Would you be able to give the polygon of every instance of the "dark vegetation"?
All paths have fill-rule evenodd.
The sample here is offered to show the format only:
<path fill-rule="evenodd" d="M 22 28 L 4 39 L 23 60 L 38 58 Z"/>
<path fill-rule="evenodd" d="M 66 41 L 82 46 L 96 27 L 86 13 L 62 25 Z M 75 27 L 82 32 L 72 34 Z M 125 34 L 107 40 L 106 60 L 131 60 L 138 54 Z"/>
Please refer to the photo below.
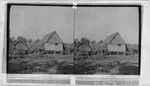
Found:
<path fill-rule="evenodd" d="M 97 55 L 92 55 L 90 56 L 86 55 L 82 55 L 74 54 L 75 56 L 68 54 L 70 55 L 64 54 L 36 54 L 38 53 L 26 54 L 27 53 L 17 54 L 13 53 L 14 50 L 12 45 L 13 45 L 19 40 L 21 40 L 26 43 L 27 39 L 23 38 L 24 37 L 19 37 L 15 40 L 14 38 L 10 38 L 9 53 L 8 61 L 7 65 L 8 69 L 7 68 L 7 73 L 16 74 L 39 74 L 92 74 L 117 75 L 139 75 L 139 67 L 138 62 L 139 56 L 135 55 L 127 56 L 123 55 L 119 56 L 113 55 L 114 56 L 107 55 L 109 56 Z M 82 41 L 88 41 L 87 43 L 91 42 L 87 39 L 83 37 L 80 41 L 76 39 L 75 41 L 75 45 L 81 44 L 79 43 Z M 33 40 L 29 39 L 28 41 L 32 42 Z M 94 44 L 95 42 L 94 40 L 92 43 Z"/>
<path fill-rule="evenodd" d="M 11 59 L 8 63 L 8 73 L 26 74 L 36 73 L 53 74 L 68 74 L 73 72 L 71 72 L 72 70 L 72 63 L 71 61 L 72 57 L 60 56 L 57 58 L 53 57 L 56 55 L 50 55 L 46 54 L 48 55 L 40 55 L 42 56 L 36 55 L 27 55 L 24 57 L 19 58 L 21 57 L 19 57 L 15 58 L 17 57 L 13 57 L 16 59 Z M 61 60 L 58 59 L 62 58 L 61 59 Z M 64 60 L 64 61 L 62 60 L 63 58 Z"/>
<path fill-rule="evenodd" d="M 78 57 L 78 59 L 73 60 L 73 55 L 72 57 L 68 56 L 68 57 L 64 55 L 65 56 L 59 55 L 50 55 L 46 54 L 48 55 L 27 55 L 24 57 L 15 57 L 8 62 L 8 73 L 26 74 L 36 73 L 45 74 L 107 74 L 124 75 L 138 75 L 139 73 L 139 66 L 137 65 L 131 64 L 135 62 L 129 62 L 128 60 L 133 60 L 137 57 L 134 57 L 134 59 L 129 59 L 126 61 L 126 59 L 119 59 L 117 58 L 112 60 L 113 57 L 103 58 L 102 56 L 98 58 L 96 56 L 90 57 L 84 56 L 86 57 Z M 124 60 L 125 62 L 121 62 Z M 13 58 L 12 56 L 11 58 Z M 122 56 L 121 58 L 123 58 Z M 126 58 L 125 56 L 124 58 Z"/>
<path fill-rule="evenodd" d="M 137 65 L 131 64 L 135 62 L 124 61 L 126 60 L 124 59 L 116 59 L 106 58 L 100 57 L 102 58 L 90 57 L 91 58 L 87 57 L 76 57 L 79 59 L 76 59 L 75 63 L 74 61 L 74 74 L 102 74 L 106 75 L 104 74 L 113 75 L 139 75 L 139 69 L 138 65 Z M 125 60 L 123 61 L 118 61 L 120 60 Z M 134 59 L 129 59 L 132 60 Z M 121 58 L 123 58 L 122 56 Z M 125 56 L 124 58 L 126 58 Z"/>

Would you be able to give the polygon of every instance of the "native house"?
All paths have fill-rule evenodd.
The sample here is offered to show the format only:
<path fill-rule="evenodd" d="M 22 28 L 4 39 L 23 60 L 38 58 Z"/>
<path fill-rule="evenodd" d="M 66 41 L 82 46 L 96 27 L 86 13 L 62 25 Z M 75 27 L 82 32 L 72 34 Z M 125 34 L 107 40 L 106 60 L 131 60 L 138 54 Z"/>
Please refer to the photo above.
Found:
<path fill-rule="evenodd" d="M 60 38 L 56 32 L 56 31 L 49 33 L 42 38 L 40 42 L 40 44 L 44 45 L 43 46 L 46 51 L 63 51 L 63 42 L 61 38 Z"/>
<path fill-rule="evenodd" d="M 108 36 L 104 42 L 106 47 L 107 47 L 107 50 L 109 54 L 118 54 L 118 53 L 122 54 L 126 52 L 126 43 L 125 42 L 119 33 L 118 32 L 116 33 L 111 34 L 113 35 Z"/>
<path fill-rule="evenodd" d="M 14 49 L 17 50 L 29 50 L 29 49 L 26 43 L 25 43 L 21 41 L 17 41 L 14 45 Z"/>
<path fill-rule="evenodd" d="M 37 51 L 44 50 L 44 46 L 43 48 L 38 42 L 34 41 L 26 41 L 26 44 L 29 49 L 29 53 L 40 53 Z"/>
<path fill-rule="evenodd" d="M 88 55 L 93 51 L 91 46 L 90 45 L 88 41 L 83 41 L 77 45 L 77 51 L 80 53 L 78 54 L 83 54 L 86 55 L 84 54 Z"/>
<path fill-rule="evenodd" d="M 17 41 L 14 45 L 14 49 L 15 51 L 14 52 L 19 54 L 23 54 L 23 53 L 27 54 L 29 50 L 29 48 L 27 44 L 25 43 L 27 42 L 24 42 L 20 40 L 21 41 Z"/>

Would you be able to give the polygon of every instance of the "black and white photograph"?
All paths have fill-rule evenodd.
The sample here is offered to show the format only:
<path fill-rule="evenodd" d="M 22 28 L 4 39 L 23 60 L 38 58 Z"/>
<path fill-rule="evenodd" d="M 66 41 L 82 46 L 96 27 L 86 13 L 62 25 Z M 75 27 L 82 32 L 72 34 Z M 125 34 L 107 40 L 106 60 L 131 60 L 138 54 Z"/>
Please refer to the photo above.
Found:
<path fill-rule="evenodd" d="M 73 18 L 74 13 L 72 7 L 51 6 L 20 6 L 13 5 L 10 9 L 10 31 L 9 44 L 8 73 L 17 74 L 72 74 L 73 72 L 73 20 L 74 16 Z"/>
<path fill-rule="evenodd" d="M 57 74 L 94 75 L 140 75 L 140 49 L 141 39 L 140 28 L 141 30 L 140 21 L 140 7 L 135 5 L 132 6 L 128 5 L 119 6 L 113 5 L 112 6 L 102 5 L 95 6 L 91 5 L 83 6 L 85 5 L 79 5 L 75 6 L 67 5 L 62 6 L 56 5 L 39 5 L 11 5 L 9 9 L 9 19 L 7 30 L 7 47 L 8 51 L 7 60 L 7 73 L 10 74 Z"/>
<path fill-rule="evenodd" d="M 82 6 L 77 8 L 75 11 L 75 41 L 75 48 L 77 52 L 75 56 L 74 65 L 75 71 L 74 69 L 75 74 L 89 74 L 108 75 L 139 75 L 139 57 L 140 59 L 139 52 L 139 8 L 137 7 L 106 7 L 108 6 L 102 7 L 86 7 Z"/>

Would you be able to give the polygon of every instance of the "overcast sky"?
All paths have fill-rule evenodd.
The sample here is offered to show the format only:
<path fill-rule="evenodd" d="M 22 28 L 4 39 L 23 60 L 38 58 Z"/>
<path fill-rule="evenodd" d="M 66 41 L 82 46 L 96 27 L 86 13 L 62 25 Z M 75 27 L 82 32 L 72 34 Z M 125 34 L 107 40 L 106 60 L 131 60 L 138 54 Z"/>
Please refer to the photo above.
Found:
<path fill-rule="evenodd" d="M 119 32 L 120 34 L 127 43 L 134 43 L 138 44 L 138 35 L 139 30 L 138 23 L 138 8 L 134 7 L 78 7 L 75 11 L 75 29 L 76 27 L 75 33 L 75 37 L 78 38 L 84 37 L 88 38 L 92 40 L 101 41 L 99 40 L 104 40 L 110 35 L 116 32 Z M 29 38 L 34 39 L 41 38 L 48 33 L 53 31 L 57 31 L 58 34 L 64 42 L 68 42 L 69 43 L 73 42 L 73 34 L 74 14 L 72 7 L 61 7 L 41 6 L 12 6 L 10 12 L 10 33 L 12 37 L 22 36 L 29 39 Z"/>

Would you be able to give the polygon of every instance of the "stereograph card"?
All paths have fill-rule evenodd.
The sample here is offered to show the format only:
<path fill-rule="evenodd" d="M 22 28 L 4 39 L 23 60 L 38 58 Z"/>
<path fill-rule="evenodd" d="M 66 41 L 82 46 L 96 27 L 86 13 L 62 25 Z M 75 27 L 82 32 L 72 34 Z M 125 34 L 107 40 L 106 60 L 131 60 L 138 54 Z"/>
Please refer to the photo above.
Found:
<path fill-rule="evenodd" d="M 84 0 L 78 1 L 69 0 L 61 1 L 46 1 L 38 0 L 40 1 L 32 0 L 33 1 L 27 0 L 7 0 L 5 1 L 1 1 L 0 10 L 0 15 L 1 41 L 2 39 L 1 48 L 1 58 L 0 62 L 1 78 L 2 76 L 1 83 L 2 86 L 24 86 L 22 85 L 33 86 L 62 85 L 77 86 L 87 85 L 91 86 L 95 85 L 102 86 L 146 86 L 150 85 L 150 76 L 148 73 L 150 68 L 150 62 L 148 50 L 150 50 L 150 42 L 150 37 L 148 37 L 149 32 L 148 28 L 150 27 L 148 23 L 150 17 L 149 12 L 150 8 L 149 1 L 121 1 L 123 0 L 115 1 L 82 1 Z"/>

